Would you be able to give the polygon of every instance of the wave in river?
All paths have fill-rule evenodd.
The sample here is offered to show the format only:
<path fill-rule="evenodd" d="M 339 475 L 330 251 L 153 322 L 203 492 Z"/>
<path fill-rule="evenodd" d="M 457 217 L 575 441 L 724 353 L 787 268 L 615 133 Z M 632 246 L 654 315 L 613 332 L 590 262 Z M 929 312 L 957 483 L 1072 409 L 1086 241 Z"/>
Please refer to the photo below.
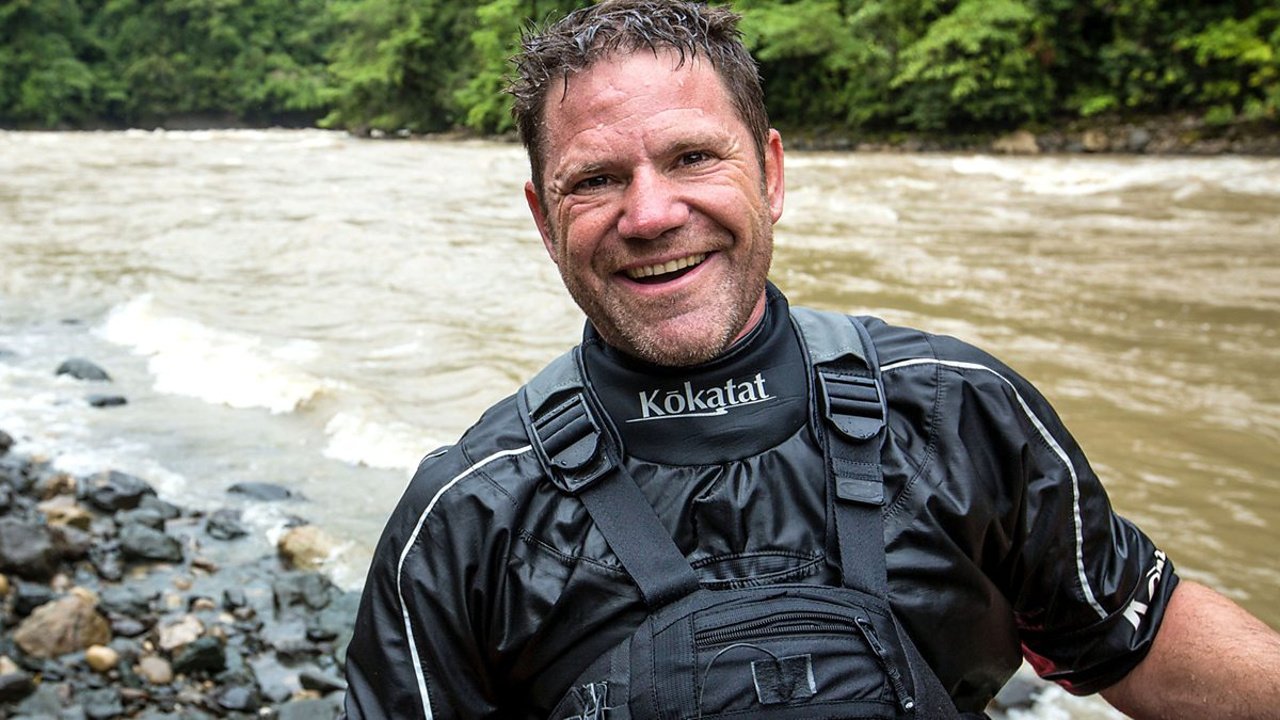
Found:
<path fill-rule="evenodd" d="M 952 158 L 946 161 L 953 171 L 961 175 L 987 175 L 1021 184 L 1024 190 L 1033 194 L 1051 196 L 1075 196 L 1104 194 L 1144 187 L 1170 188 L 1182 193 L 1200 190 L 1267 196 L 1280 196 L 1280 164 L 1255 159 L 1195 158 L 1164 159 L 1160 164 L 1135 164 L 1130 159 L 1080 158 L 1076 157 L 1038 158 L 1031 162 L 1026 158 L 1009 158 L 978 155 Z"/>
<path fill-rule="evenodd" d="M 319 353 L 314 343 L 295 341 L 274 348 L 266 346 L 261 339 L 215 329 L 186 318 L 167 316 L 155 310 L 150 295 L 143 295 L 113 309 L 100 329 L 101 336 L 111 342 L 131 348 L 135 353 L 149 357 L 148 367 L 155 380 L 156 392 L 194 397 L 212 404 L 223 404 L 235 408 L 265 408 L 274 413 L 293 412 L 325 391 L 333 382 L 310 375 L 301 366 Z"/>

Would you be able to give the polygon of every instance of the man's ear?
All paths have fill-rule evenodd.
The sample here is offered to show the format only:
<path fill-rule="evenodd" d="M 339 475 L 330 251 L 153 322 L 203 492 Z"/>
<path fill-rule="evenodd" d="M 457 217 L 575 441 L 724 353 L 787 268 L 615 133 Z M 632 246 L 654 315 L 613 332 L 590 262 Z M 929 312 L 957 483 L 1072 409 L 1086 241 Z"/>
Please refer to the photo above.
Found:
<path fill-rule="evenodd" d="M 773 222 L 777 223 L 782 215 L 785 191 L 784 166 L 784 153 L 780 133 L 775 129 L 770 128 L 764 150 L 765 160 L 764 164 L 765 184 Z"/>
<path fill-rule="evenodd" d="M 554 244 L 554 239 L 540 198 L 532 182 L 527 180 L 524 189 L 526 201 L 543 241 L 545 247 L 553 262 L 557 260 Z"/>

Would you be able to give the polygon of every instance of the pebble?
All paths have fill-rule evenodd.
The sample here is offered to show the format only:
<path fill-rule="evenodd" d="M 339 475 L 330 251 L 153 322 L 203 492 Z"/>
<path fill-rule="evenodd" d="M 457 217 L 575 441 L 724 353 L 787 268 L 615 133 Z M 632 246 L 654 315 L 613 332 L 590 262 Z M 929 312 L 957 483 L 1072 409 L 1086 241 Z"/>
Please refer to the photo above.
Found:
<path fill-rule="evenodd" d="M 174 673 L 171 664 L 165 658 L 154 655 L 147 655 L 140 659 L 136 668 L 137 673 L 149 683 L 157 685 L 167 685 L 173 681 Z"/>
<path fill-rule="evenodd" d="M 119 653 L 112 648 L 100 645 L 95 645 L 88 648 L 85 652 L 85 658 L 88 665 L 95 671 L 99 673 L 105 673 L 113 669 L 118 665 L 120 658 Z"/>

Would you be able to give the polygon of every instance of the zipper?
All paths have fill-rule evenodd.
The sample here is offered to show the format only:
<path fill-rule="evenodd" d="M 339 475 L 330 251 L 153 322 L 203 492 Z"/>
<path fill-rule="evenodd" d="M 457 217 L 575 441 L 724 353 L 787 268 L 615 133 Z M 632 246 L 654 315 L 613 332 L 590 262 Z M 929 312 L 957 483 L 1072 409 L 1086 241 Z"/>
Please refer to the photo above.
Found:
<path fill-rule="evenodd" d="M 901 707 L 905 711 L 910 712 L 914 710 L 915 704 L 914 700 L 907 692 L 897 668 L 891 663 L 886 649 L 881 642 L 872 624 L 866 617 L 858 616 L 855 621 L 877 658 L 886 674 L 890 679 L 892 687 Z"/>
<path fill-rule="evenodd" d="M 746 640 L 757 640 L 766 637 L 781 637 L 791 635 L 801 635 L 827 631 L 848 632 L 852 624 L 849 620 L 839 615 L 813 612 L 795 612 L 764 617 L 726 627 L 706 629 L 695 632 L 693 638 L 696 647 L 701 648 Z"/>

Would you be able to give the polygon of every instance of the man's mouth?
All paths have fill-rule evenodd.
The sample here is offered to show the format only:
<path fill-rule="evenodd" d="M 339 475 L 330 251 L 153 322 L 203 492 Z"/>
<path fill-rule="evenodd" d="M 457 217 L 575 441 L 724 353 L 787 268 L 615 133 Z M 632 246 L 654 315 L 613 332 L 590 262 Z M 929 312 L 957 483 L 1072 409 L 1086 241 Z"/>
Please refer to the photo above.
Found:
<path fill-rule="evenodd" d="M 665 263 L 627 269 L 623 273 L 631 280 L 645 284 L 654 284 L 672 281 L 682 276 L 701 263 L 707 258 L 707 253 L 700 253 L 673 260 Z"/>

